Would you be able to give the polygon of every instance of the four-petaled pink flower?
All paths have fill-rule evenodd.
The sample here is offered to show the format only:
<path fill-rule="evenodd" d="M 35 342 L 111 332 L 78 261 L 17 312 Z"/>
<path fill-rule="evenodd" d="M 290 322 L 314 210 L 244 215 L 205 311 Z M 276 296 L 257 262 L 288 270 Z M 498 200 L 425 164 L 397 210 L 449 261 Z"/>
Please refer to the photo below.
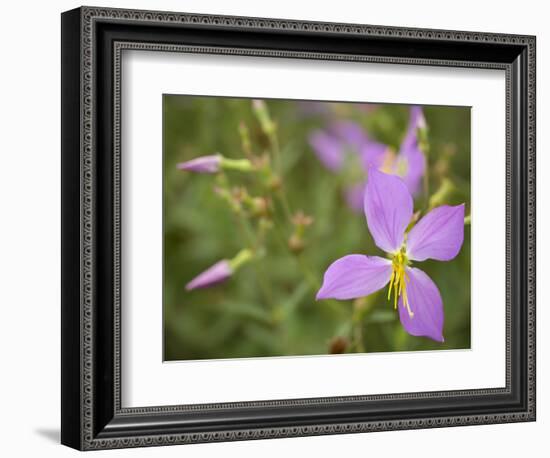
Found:
<path fill-rule="evenodd" d="M 424 336 L 440 342 L 444 342 L 443 331 L 444 312 L 442 298 L 436 285 L 424 271 L 410 265 L 414 261 L 422 261 L 429 259 L 448 261 L 456 257 L 462 247 L 464 234 L 464 204 L 456 206 L 442 206 L 432 209 L 407 232 L 413 213 L 413 199 L 403 180 L 397 176 L 385 174 L 371 167 L 368 173 L 368 178 L 364 199 L 364 210 L 368 227 L 376 245 L 388 254 L 390 258 L 352 254 L 337 260 L 329 266 L 324 275 L 323 285 L 317 294 L 317 299 L 332 298 L 342 300 L 352 299 L 369 295 L 385 287 L 389 282 L 388 299 L 394 294 L 394 307 L 398 309 L 400 320 L 406 331 L 413 336 Z"/>
<path fill-rule="evenodd" d="M 336 173 L 340 171 L 345 164 L 346 154 L 353 153 L 359 158 L 362 169 L 367 172 L 370 167 L 374 167 L 383 172 L 400 176 L 413 196 L 419 192 L 421 180 L 425 172 L 426 162 L 424 154 L 419 147 L 418 136 L 418 130 L 427 128 L 422 108 L 418 106 L 410 106 L 409 111 L 409 121 L 407 129 L 397 153 L 392 150 L 389 146 L 372 140 L 366 133 L 362 127 L 351 121 L 336 122 L 330 125 L 328 129 L 314 131 L 309 138 L 310 145 L 320 161 L 330 171 Z M 347 187 L 345 193 L 346 201 L 351 209 L 358 212 L 362 211 L 365 188 L 365 180 Z"/>

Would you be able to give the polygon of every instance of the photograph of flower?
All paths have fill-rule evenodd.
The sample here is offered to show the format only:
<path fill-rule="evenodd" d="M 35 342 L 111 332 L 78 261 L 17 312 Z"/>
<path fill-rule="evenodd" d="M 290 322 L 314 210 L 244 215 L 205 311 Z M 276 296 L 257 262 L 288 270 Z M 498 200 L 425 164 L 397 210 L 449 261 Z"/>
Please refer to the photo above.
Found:
<path fill-rule="evenodd" d="M 329 102 L 176 95 L 163 95 L 164 361 L 384 352 L 470 349 L 470 107 Z"/>

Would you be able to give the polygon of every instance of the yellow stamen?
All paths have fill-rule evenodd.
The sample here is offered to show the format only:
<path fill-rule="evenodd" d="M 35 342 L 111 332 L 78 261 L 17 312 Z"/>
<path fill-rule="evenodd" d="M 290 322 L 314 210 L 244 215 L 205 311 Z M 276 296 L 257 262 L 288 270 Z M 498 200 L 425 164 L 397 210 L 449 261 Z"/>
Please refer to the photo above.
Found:
<path fill-rule="evenodd" d="M 409 276 L 406 271 L 406 267 L 408 266 L 409 262 L 406 256 L 404 247 L 392 256 L 392 272 L 390 277 L 388 293 L 388 300 L 390 300 L 393 288 L 394 300 L 394 308 L 397 309 L 398 298 L 401 297 L 403 305 L 406 309 L 411 319 L 414 315 L 414 314 L 410 306 L 407 294 L 407 282 L 409 282 Z"/>
<path fill-rule="evenodd" d="M 396 156 L 394 152 L 391 148 L 387 148 L 383 155 L 382 164 L 380 168 L 381 171 L 385 173 L 389 173 L 390 174 L 394 172 L 394 168 L 396 159 Z"/>
<path fill-rule="evenodd" d="M 385 173 L 392 174 L 396 174 L 402 177 L 406 175 L 408 171 L 408 162 L 405 158 L 400 155 L 396 154 L 392 148 L 388 147 L 384 153 L 382 157 L 382 165 L 380 166 L 380 170 Z"/>
<path fill-rule="evenodd" d="M 407 175 L 408 169 L 408 161 L 404 158 L 400 156 L 396 160 L 395 170 L 397 175 L 402 177 L 406 175 Z"/>
<path fill-rule="evenodd" d="M 395 276 L 395 272 L 392 268 L 392 272 L 389 283 L 388 295 L 387 297 L 388 301 L 390 300 L 391 296 L 392 286 Z"/>

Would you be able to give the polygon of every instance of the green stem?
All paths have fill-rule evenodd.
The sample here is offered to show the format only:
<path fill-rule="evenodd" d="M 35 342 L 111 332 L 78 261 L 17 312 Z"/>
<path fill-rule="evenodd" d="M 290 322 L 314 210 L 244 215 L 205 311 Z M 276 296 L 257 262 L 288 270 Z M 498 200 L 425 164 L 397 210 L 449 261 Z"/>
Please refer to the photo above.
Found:
<path fill-rule="evenodd" d="M 255 109 L 257 115 L 263 130 L 267 136 L 270 143 L 274 166 L 281 182 L 281 187 L 276 193 L 284 212 L 288 224 L 292 225 L 292 212 L 285 190 L 282 174 L 282 168 L 281 153 L 275 126 L 271 120 L 264 104 L 258 104 Z M 305 278 L 310 284 L 314 291 L 320 288 L 320 283 L 310 269 L 302 255 L 297 255 L 291 251 L 279 227 L 274 224 L 276 234 L 279 241 L 288 252 L 292 256 L 297 260 L 297 264 Z M 340 311 L 341 311 L 341 304 L 333 300 L 327 300 L 323 302 Z"/>
<path fill-rule="evenodd" d="M 305 262 L 302 255 L 297 255 L 290 250 L 288 245 L 285 240 L 284 236 L 281 231 L 277 225 L 274 226 L 278 241 L 287 252 L 297 261 L 297 265 L 312 289 L 315 290 L 320 288 L 319 282 L 317 282 L 316 278 L 311 271 Z"/>
<path fill-rule="evenodd" d="M 277 196 L 279 199 L 285 215 L 285 216 L 290 224 L 292 220 L 292 213 L 286 194 L 282 188 L 281 189 L 277 191 Z"/>
<path fill-rule="evenodd" d="M 269 135 L 269 139 L 274 158 L 274 163 L 277 171 L 281 176 L 282 172 L 282 169 L 281 156 L 278 139 L 276 134 L 277 133 L 273 132 Z"/>
<path fill-rule="evenodd" d="M 309 267 L 303 255 L 304 254 L 297 254 L 296 257 L 298 261 L 298 264 L 304 276 L 310 284 L 311 288 L 315 290 L 319 290 L 321 286 L 320 282 L 317 279 Z"/>
<path fill-rule="evenodd" d="M 231 267 L 232 270 L 235 271 L 241 266 L 253 258 L 254 256 L 253 252 L 249 249 L 243 249 L 232 259 L 231 259 L 229 263 Z"/>
<path fill-rule="evenodd" d="M 442 178 L 441 183 L 439 187 L 435 192 L 429 199 L 428 210 L 430 210 L 435 207 L 443 204 L 449 199 L 450 195 L 454 193 L 455 187 L 449 178 Z"/>
<path fill-rule="evenodd" d="M 425 165 L 426 163 L 423 179 L 424 205 L 425 209 L 427 210 L 429 206 L 429 199 L 430 201 L 429 192 L 430 188 L 429 183 L 429 169 L 430 171 L 429 163 L 430 149 L 428 139 L 428 134 L 427 129 L 420 129 L 416 131 L 420 138 L 418 146 L 424 154 L 425 158 Z"/>
<path fill-rule="evenodd" d="M 257 250 L 259 248 L 257 245 L 257 241 L 254 235 L 250 224 L 246 217 L 241 213 L 237 215 L 237 220 L 247 240 L 247 242 L 253 250 Z"/>
<path fill-rule="evenodd" d="M 356 299 L 353 303 L 353 309 L 351 317 L 351 328 L 353 344 L 358 352 L 362 353 L 366 352 L 364 344 L 364 340 L 363 325 L 367 316 L 373 311 L 373 305 L 372 296 Z"/>
<path fill-rule="evenodd" d="M 353 342 L 357 352 L 360 353 L 365 353 L 366 351 L 363 341 L 363 331 L 362 324 L 360 323 L 355 323 L 353 329 Z"/>
<path fill-rule="evenodd" d="M 252 163 L 247 159 L 233 159 L 222 157 L 220 163 L 222 168 L 228 170 L 235 170 L 243 172 L 248 172 L 253 170 Z"/>
<path fill-rule="evenodd" d="M 255 274 L 262 292 L 264 299 L 271 309 L 273 309 L 275 305 L 273 299 L 272 291 L 266 279 L 265 267 L 260 259 L 259 268 L 255 270 Z M 254 235 L 254 232 L 246 216 L 242 214 L 239 214 L 237 219 L 241 227 L 243 233 L 244 233 L 253 252 L 257 253 L 262 250 L 259 240 L 259 237 Z"/>
<path fill-rule="evenodd" d="M 269 140 L 271 145 L 271 149 L 274 163 L 276 171 L 282 181 L 282 169 L 281 154 L 278 139 L 276 133 L 272 132 L 269 136 Z M 277 192 L 277 196 L 279 199 L 283 208 L 285 215 L 290 223 L 292 219 L 292 213 L 290 205 L 288 199 L 284 190 L 284 183 L 281 183 L 281 188 Z"/>

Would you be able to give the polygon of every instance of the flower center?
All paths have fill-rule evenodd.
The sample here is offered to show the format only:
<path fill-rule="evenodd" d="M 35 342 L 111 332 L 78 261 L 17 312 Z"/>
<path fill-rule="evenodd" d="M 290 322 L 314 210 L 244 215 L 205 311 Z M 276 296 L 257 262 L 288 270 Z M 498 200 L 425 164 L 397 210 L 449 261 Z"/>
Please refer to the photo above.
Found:
<path fill-rule="evenodd" d="M 403 306 L 405 307 L 411 319 L 415 314 L 411 310 L 407 295 L 407 282 L 410 282 L 409 277 L 406 271 L 406 268 L 409 263 L 405 250 L 404 245 L 399 251 L 392 256 L 392 272 L 389 283 L 388 296 L 388 300 L 390 300 L 393 292 L 394 300 L 394 308 L 397 309 L 398 298 L 401 297 Z"/>
<path fill-rule="evenodd" d="M 402 177 L 406 176 L 408 172 L 408 162 L 405 158 L 400 155 L 396 160 L 396 174 Z"/>
<path fill-rule="evenodd" d="M 382 158 L 382 163 L 380 167 L 380 170 L 385 173 L 392 174 L 394 173 L 394 169 L 396 160 L 396 156 L 395 154 L 391 148 L 387 148 Z"/>
<path fill-rule="evenodd" d="M 400 155 L 396 155 L 394 151 L 390 148 L 388 148 L 383 156 L 382 164 L 380 170 L 385 173 L 392 174 L 396 174 L 401 177 L 404 177 L 408 172 L 408 162 L 405 158 Z"/>

